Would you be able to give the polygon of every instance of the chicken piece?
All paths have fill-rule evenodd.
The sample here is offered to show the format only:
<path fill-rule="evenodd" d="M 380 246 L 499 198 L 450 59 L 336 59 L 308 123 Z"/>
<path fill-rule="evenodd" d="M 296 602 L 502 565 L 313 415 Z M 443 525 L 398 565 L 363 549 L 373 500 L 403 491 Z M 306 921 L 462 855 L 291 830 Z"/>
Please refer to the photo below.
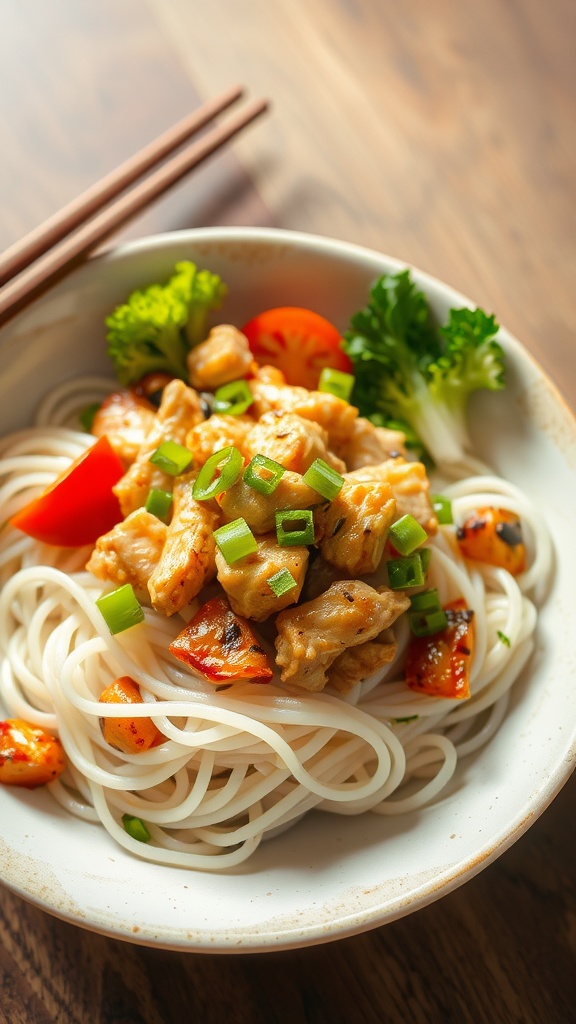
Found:
<path fill-rule="evenodd" d="M 99 579 L 120 585 L 131 584 L 138 599 L 142 602 L 149 603 L 148 581 L 160 558 L 167 534 L 167 527 L 163 522 L 143 508 L 139 508 L 97 540 L 86 569 L 94 574 Z"/>
<path fill-rule="evenodd" d="M 287 382 L 285 376 L 281 370 L 275 366 L 266 364 L 261 366 L 257 365 L 254 371 L 254 379 L 260 382 L 277 385 L 283 385 Z"/>
<path fill-rule="evenodd" d="M 328 439 L 328 447 L 339 455 L 339 447 L 346 443 L 358 414 L 358 409 L 329 392 L 309 391 L 305 388 L 271 383 L 258 379 L 249 382 L 255 400 L 251 410 L 254 415 L 260 417 L 269 412 L 290 412 L 319 425 L 326 431 Z"/>
<path fill-rule="evenodd" d="M 324 594 L 314 600 L 281 612 L 276 621 L 278 633 L 275 643 L 277 652 L 276 660 L 281 669 L 281 681 L 314 692 L 322 690 L 328 681 L 328 670 L 337 657 L 345 650 L 372 640 L 388 628 L 409 605 L 409 599 L 402 593 L 383 588 L 378 591 L 359 580 L 335 582 Z"/>
<path fill-rule="evenodd" d="M 350 431 L 344 441 L 337 448 L 338 455 L 345 461 L 349 471 L 366 466 L 380 463 L 387 459 L 406 455 L 405 442 L 405 436 L 402 432 L 388 429 L 375 427 L 369 420 L 363 417 L 358 417 L 354 422 Z"/>
<path fill-rule="evenodd" d="M 300 474 L 286 471 L 272 494 L 266 495 L 257 491 L 241 478 L 231 487 L 218 496 L 217 500 L 226 521 L 228 522 L 240 517 L 244 518 L 251 530 L 256 534 L 268 533 L 275 529 L 275 510 L 297 510 L 311 508 L 324 501 L 317 491 L 307 485 Z"/>
<path fill-rule="evenodd" d="M 213 391 L 224 384 L 246 377 L 252 367 L 253 359 L 246 337 L 232 325 L 222 324 L 211 330 L 207 340 L 192 348 L 187 357 L 187 365 L 192 386 L 198 390 Z"/>
<path fill-rule="evenodd" d="M 134 461 L 152 426 L 156 415 L 156 409 L 152 403 L 133 389 L 122 389 L 109 395 L 102 403 L 95 415 L 90 433 L 99 438 L 106 434 L 113 449 L 127 467 Z"/>
<path fill-rule="evenodd" d="M 314 516 L 316 541 L 325 560 L 353 576 L 364 575 L 375 571 L 381 560 L 389 528 L 396 515 L 396 502 L 390 485 L 385 481 L 356 482 L 348 477 L 334 500 L 317 508 Z"/>
<path fill-rule="evenodd" d="M 353 648 L 348 648 L 338 656 L 332 664 L 328 672 L 328 683 L 342 694 L 346 694 L 360 682 L 394 659 L 397 647 L 392 629 L 385 629 L 373 639 Z"/>
<path fill-rule="evenodd" d="M 351 580 L 352 576 L 345 571 L 329 563 L 323 559 L 316 549 L 312 549 L 310 562 L 301 596 L 302 601 L 310 601 L 321 595 L 335 582 L 345 580 Z"/>
<path fill-rule="evenodd" d="M 153 607 L 170 616 L 190 603 L 203 587 L 215 574 L 215 557 L 216 547 L 213 534 L 218 522 L 218 516 L 209 502 L 200 502 L 192 497 L 192 484 L 197 474 L 194 472 L 177 477 L 173 493 L 173 513 L 162 552 L 148 583 L 148 589 Z"/>
<path fill-rule="evenodd" d="M 249 416 L 245 415 L 233 416 L 222 414 L 214 414 L 207 420 L 193 427 L 189 432 L 186 438 L 186 445 L 193 454 L 195 468 L 201 468 L 210 456 L 223 448 L 230 446 L 235 446 L 244 454 L 245 443 L 248 433 L 254 426 L 255 421 Z"/>
<path fill-rule="evenodd" d="M 122 512 L 124 516 L 145 504 L 150 488 L 171 490 L 172 478 L 150 462 L 150 457 L 163 441 L 172 440 L 184 446 L 188 432 L 204 419 L 199 397 L 195 391 L 187 386 L 180 380 L 174 379 L 164 389 L 161 403 L 151 428 L 134 461 L 126 473 L 113 489 L 119 500 Z"/>
<path fill-rule="evenodd" d="M 298 545 L 283 547 L 278 545 L 275 534 L 259 537 L 257 551 L 230 566 L 218 550 L 216 556 L 217 576 L 228 597 L 231 608 L 238 615 L 258 621 L 262 621 L 298 600 L 304 581 L 308 560 L 308 548 Z M 278 598 L 269 585 L 268 580 L 283 569 L 288 569 L 297 585 Z"/>
<path fill-rule="evenodd" d="M 386 460 L 378 465 L 362 467 L 345 475 L 347 480 L 368 482 L 378 480 L 390 483 L 396 502 L 396 520 L 406 514 L 412 515 L 431 536 L 437 531 L 438 525 L 430 497 L 430 485 L 424 465 L 419 462 L 408 462 L 401 457 Z"/>
<path fill-rule="evenodd" d="M 247 436 L 245 447 L 250 458 L 257 454 L 264 454 L 289 470 L 303 474 L 317 458 L 321 458 L 340 473 L 345 471 L 345 465 L 328 451 L 326 444 L 327 434 L 317 423 L 309 422 L 294 414 L 266 413 Z"/>

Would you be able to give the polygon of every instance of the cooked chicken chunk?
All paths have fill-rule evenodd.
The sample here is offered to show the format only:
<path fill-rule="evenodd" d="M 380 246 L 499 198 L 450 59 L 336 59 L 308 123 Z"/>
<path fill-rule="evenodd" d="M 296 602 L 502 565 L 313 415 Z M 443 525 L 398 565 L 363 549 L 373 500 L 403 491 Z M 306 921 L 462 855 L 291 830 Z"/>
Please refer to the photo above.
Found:
<path fill-rule="evenodd" d="M 406 514 L 412 515 L 424 528 L 431 535 L 436 532 L 438 525 L 437 519 L 434 513 L 430 497 L 430 485 L 424 465 L 419 462 L 408 462 L 401 457 L 387 460 L 377 465 L 363 467 L 347 474 L 345 479 L 369 483 L 376 480 L 388 482 L 392 488 L 396 503 L 396 519 Z"/>
<path fill-rule="evenodd" d="M 255 401 L 251 408 L 254 415 L 259 417 L 269 412 L 291 412 L 318 424 L 327 432 L 329 449 L 335 451 L 339 455 L 339 446 L 344 445 L 352 429 L 359 411 L 347 402 L 327 392 L 309 391 L 305 388 L 271 383 L 264 380 L 255 379 L 249 382 Z"/>
<path fill-rule="evenodd" d="M 289 470 L 303 474 L 317 458 L 321 458 L 339 472 L 344 472 L 346 468 L 343 463 L 329 452 L 326 445 L 327 435 L 319 424 L 308 421 L 297 415 L 289 414 L 266 413 L 253 428 L 246 440 L 246 449 L 249 456 L 264 454 Z"/>
<path fill-rule="evenodd" d="M 352 576 L 345 571 L 325 561 L 317 551 L 313 550 L 312 555 L 301 596 L 303 601 L 310 601 L 321 595 L 335 582 L 352 579 Z"/>
<path fill-rule="evenodd" d="M 277 662 L 282 670 L 281 674 L 282 682 L 311 691 L 321 691 L 326 684 L 328 670 L 337 657 L 347 648 L 357 646 L 373 639 L 390 626 L 409 605 L 409 598 L 383 587 L 380 592 L 358 580 L 335 582 L 324 594 L 314 600 L 281 612 L 276 621 L 278 632 L 276 640 Z"/>
<path fill-rule="evenodd" d="M 348 648 L 338 656 L 332 664 L 328 672 L 328 683 L 343 694 L 347 693 L 356 685 L 393 660 L 397 647 L 392 629 L 385 629 L 373 639 L 353 648 Z"/>
<path fill-rule="evenodd" d="M 245 415 L 233 416 L 222 414 L 214 414 L 208 420 L 195 426 L 189 432 L 186 439 L 186 445 L 193 453 L 195 467 L 200 468 L 212 454 L 228 446 L 235 446 L 243 453 L 248 432 L 255 426 L 255 421 L 249 416 Z"/>
<path fill-rule="evenodd" d="M 297 545 L 285 547 L 278 546 L 275 534 L 261 537 L 258 541 L 258 551 L 231 565 L 226 562 L 220 552 L 216 553 L 217 576 L 228 597 L 231 608 L 235 613 L 244 617 L 262 621 L 298 600 L 305 576 L 308 559 L 308 549 L 304 546 Z M 288 569 L 297 585 L 281 596 L 277 598 L 267 581 L 282 569 Z"/>
<path fill-rule="evenodd" d="M 204 419 L 198 395 L 194 390 L 188 387 L 180 380 L 174 379 L 164 389 L 161 403 L 150 430 L 133 463 L 124 476 L 113 489 L 119 500 L 122 511 L 125 516 L 144 504 L 151 488 L 171 490 L 173 479 L 150 462 L 150 457 L 163 441 L 171 440 L 184 445 L 188 433 L 193 426 Z"/>
<path fill-rule="evenodd" d="M 391 457 L 395 457 L 406 454 L 404 434 L 399 431 L 376 427 L 367 419 L 359 416 L 354 422 L 349 433 L 343 442 L 337 447 L 337 453 L 345 462 L 349 471 L 365 466 L 377 464 Z"/>
<path fill-rule="evenodd" d="M 152 403 L 132 389 L 122 389 L 108 396 L 102 403 L 95 415 L 91 429 L 91 433 L 98 438 L 106 434 L 113 449 L 127 466 L 133 462 L 141 446 L 144 442 L 154 422 L 156 409 Z"/>
<path fill-rule="evenodd" d="M 318 507 L 314 515 L 316 538 L 323 558 L 328 562 L 347 572 L 352 576 L 364 575 L 375 571 L 381 560 L 389 528 L 395 517 L 396 505 L 391 486 L 385 481 L 358 482 L 347 477 L 339 493 L 333 501 Z"/>
<path fill-rule="evenodd" d="M 173 515 L 167 530 L 164 547 L 147 584 L 153 607 L 169 616 L 185 607 L 215 574 L 215 544 L 213 533 L 219 519 L 209 503 L 196 501 L 192 495 L 192 486 L 196 473 L 188 473 L 177 478 L 173 493 Z"/>
<path fill-rule="evenodd" d="M 222 385 L 245 377 L 252 366 L 253 358 L 246 337 L 232 325 L 222 324 L 212 329 L 207 340 L 192 348 L 187 358 L 187 365 L 192 386 L 198 390 L 215 390 Z"/>
<path fill-rule="evenodd" d="M 324 500 L 316 491 L 305 483 L 300 474 L 287 471 L 281 478 L 273 493 L 269 495 L 262 494 L 241 479 L 219 496 L 217 500 L 226 521 L 231 521 L 239 517 L 244 518 L 251 530 L 257 534 L 269 533 L 275 529 L 275 513 L 277 509 L 288 510 L 310 509 Z"/>
<path fill-rule="evenodd" d="M 132 585 L 136 595 L 140 601 L 149 602 L 148 581 L 156 566 L 161 555 L 167 532 L 167 526 L 155 516 L 140 507 L 106 534 L 98 539 L 86 568 L 99 579 L 109 581 L 119 586 L 128 583 Z"/>

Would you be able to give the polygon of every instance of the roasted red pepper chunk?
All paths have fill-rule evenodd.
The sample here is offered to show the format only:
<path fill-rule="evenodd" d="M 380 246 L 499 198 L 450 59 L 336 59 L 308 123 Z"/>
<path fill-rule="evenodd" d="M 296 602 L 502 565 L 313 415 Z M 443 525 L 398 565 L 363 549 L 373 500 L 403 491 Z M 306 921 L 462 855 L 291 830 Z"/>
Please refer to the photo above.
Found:
<path fill-rule="evenodd" d="M 268 656 L 261 646 L 259 640 L 246 619 L 235 614 L 223 598 L 217 597 L 207 601 L 170 646 L 169 650 L 177 658 L 201 673 L 211 682 L 230 682 L 243 679 L 251 679 L 267 683 L 274 673 Z"/>
<path fill-rule="evenodd" d="M 30 789 L 55 781 L 65 768 L 65 758 L 63 749 L 59 739 L 41 727 L 19 719 L 10 719 L 0 722 L 0 784 L 19 786 Z"/>
<path fill-rule="evenodd" d="M 430 636 L 412 637 L 408 648 L 405 671 L 405 680 L 410 689 L 427 695 L 452 699 L 467 699 L 470 695 L 470 671 L 474 646 L 474 635 L 473 612 L 466 608 L 465 602 L 460 599 L 447 605 L 445 609 L 448 620 L 448 627 Z"/>
<path fill-rule="evenodd" d="M 477 561 L 504 568 L 513 575 L 518 575 L 526 569 L 526 553 L 523 541 L 521 525 L 517 515 L 507 510 L 493 507 L 483 507 L 470 514 L 464 523 L 457 531 L 457 538 L 460 549 L 464 557 Z"/>

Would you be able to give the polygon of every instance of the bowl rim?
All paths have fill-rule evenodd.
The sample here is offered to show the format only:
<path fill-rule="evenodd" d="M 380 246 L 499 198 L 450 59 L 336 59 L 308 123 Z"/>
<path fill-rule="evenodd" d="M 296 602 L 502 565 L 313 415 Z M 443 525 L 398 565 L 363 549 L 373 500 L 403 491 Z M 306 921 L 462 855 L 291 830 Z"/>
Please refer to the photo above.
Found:
<path fill-rule="evenodd" d="M 569 779 L 576 765 L 576 721 L 567 757 L 561 759 L 529 802 L 522 807 L 514 818 L 472 856 L 451 864 L 430 882 L 421 884 L 391 911 L 380 903 L 368 910 L 348 911 L 328 926 L 320 921 L 311 921 L 300 928 L 266 932 L 246 933 L 239 947 L 237 933 L 232 931 L 215 941 L 193 944 L 187 936 L 166 935 L 160 936 L 144 928 L 136 935 L 128 925 L 86 921 L 75 912 L 59 910 L 40 885 L 38 893 L 32 893 L 17 883 L 1 881 L 10 891 L 55 916 L 98 933 L 140 944 L 169 949 L 203 952 L 265 952 L 294 948 L 346 938 L 403 917 L 434 902 L 472 878 L 514 844 L 546 809 Z M 410 268 L 422 285 L 432 291 L 438 290 L 454 304 L 473 306 L 470 298 L 431 274 L 406 261 L 362 245 L 317 234 L 281 228 L 259 227 L 218 226 L 186 229 L 164 232 L 127 241 L 92 256 L 56 286 L 64 291 L 74 290 L 79 274 L 92 276 L 103 265 L 113 265 L 144 253 L 170 248 L 176 242 L 202 243 L 219 241 L 244 243 L 248 241 L 270 244 L 287 244 L 318 253 L 368 261 L 380 261 L 398 269 Z M 576 416 L 554 381 L 533 356 L 505 327 L 500 327 L 501 336 L 521 357 L 529 361 L 569 419 L 576 435 Z M 24 322 L 30 310 L 25 310 L 15 319 L 16 327 Z M 35 311 L 51 296 L 49 292 L 29 309 Z M 0 331 L 0 336 L 10 328 L 9 324 Z"/>

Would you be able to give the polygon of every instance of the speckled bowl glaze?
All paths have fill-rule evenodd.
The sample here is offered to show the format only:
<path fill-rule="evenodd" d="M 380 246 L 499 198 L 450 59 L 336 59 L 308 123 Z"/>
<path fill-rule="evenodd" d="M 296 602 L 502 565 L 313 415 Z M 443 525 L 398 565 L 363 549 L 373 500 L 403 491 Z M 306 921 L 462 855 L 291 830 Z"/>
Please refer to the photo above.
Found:
<path fill-rule="evenodd" d="M 500 333 L 509 366 L 507 393 L 480 395 L 472 407 L 472 431 L 479 455 L 544 505 L 558 556 L 551 591 L 539 621 L 536 651 L 517 686 L 502 728 L 487 747 L 461 764 L 448 796 L 422 811 L 395 820 L 371 815 L 354 818 L 312 813 L 289 831 L 263 844 L 246 864 L 226 874 L 204 874 L 137 861 L 115 845 L 104 830 L 68 816 L 41 790 L 27 792 L 0 786 L 0 879 L 8 888 L 46 910 L 80 926 L 143 944 L 201 952 L 267 951 L 329 941 L 376 927 L 429 904 L 468 880 L 517 840 L 544 810 L 572 772 L 576 747 L 576 647 L 573 620 L 576 549 L 572 498 L 576 492 L 576 422 L 556 390 L 521 345 L 504 330 Z M 108 371 L 104 340 L 103 317 L 132 289 L 168 275 L 177 259 L 189 258 L 222 275 L 230 289 L 221 319 L 241 323 L 260 310 L 275 305 L 310 305 L 344 329 L 351 313 L 364 304 L 370 284 L 380 273 L 400 269 L 401 263 L 382 254 L 324 238 L 282 231 L 240 228 L 187 231 L 144 239 L 89 262 L 0 332 L 0 431 L 4 433 L 28 422 L 41 396 L 50 386 L 71 375 Z M 413 270 L 439 316 L 468 300 L 433 278 Z"/>

